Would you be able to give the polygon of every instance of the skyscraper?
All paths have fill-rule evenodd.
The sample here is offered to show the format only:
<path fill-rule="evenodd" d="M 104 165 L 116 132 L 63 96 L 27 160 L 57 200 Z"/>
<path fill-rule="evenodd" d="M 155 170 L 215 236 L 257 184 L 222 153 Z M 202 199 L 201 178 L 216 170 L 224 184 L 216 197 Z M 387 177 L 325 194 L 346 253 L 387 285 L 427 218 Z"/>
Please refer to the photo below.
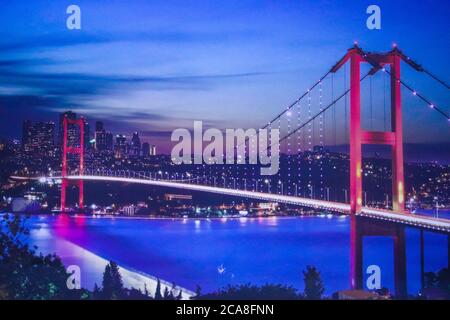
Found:
<path fill-rule="evenodd" d="M 144 158 L 149 156 L 150 154 L 150 146 L 148 142 L 144 142 L 142 145 L 142 155 Z"/>
<path fill-rule="evenodd" d="M 127 148 L 127 139 L 125 135 L 119 134 L 120 135 L 116 135 L 116 141 L 114 149 L 114 153 L 116 158 L 123 158 L 126 156 Z"/>
<path fill-rule="evenodd" d="M 89 149 L 91 146 L 90 142 L 89 144 L 90 138 L 90 128 L 89 124 L 85 119 L 84 124 L 84 146 L 85 150 Z"/>
<path fill-rule="evenodd" d="M 66 111 L 66 112 L 60 114 L 59 122 L 58 141 L 58 145 L 61 149 L 62 148 L 63 142 L 63 121 L 65 117 L 66 117 L 71 120 L 75 120 L 77 116 L 75 112 L 70 111 Z M 67 142 L 68 140 L 68 145 L 72 145 L 80 143 L 77 135 L 77 131 L 74 126 L 70 126 L 69 125 L 67 135 L 68 133 Z"/>
<path fill-rule="evenodd" d="M 21 139 L 22 144 L 22 148 L 26 148 L 25 147 L 30 139 L 32 134 L 32 129 L 31 131 L 32 124 L 31 120 L 26 120 L 23 122 L 22 135 L 22 141 Z"/>
<path fill-rule="evenodd" d="M 106 132 L 103 130 L 99 131 L 96 131 L 95 134 L 95 149 L 98 153 L 99 152 L 106 150 Z"/>
<path fill-rule="evenodd" d="M 134 157 L 138 157 L 140 155 L 141 149 L 141 144 L 138 132 L 134 132 L 132 138 L 131 142 L 130 155 Z"/>
<path fill-rule="evenodd" d="M 113 134 L 110 132 L 106 132 L 106 150 L 111 151 L 113 150 Z"/>
<path fill-rule="evenodd" d="M 103 128 L 103 123 L 99 121 L 96 121 L 95 126 L 95 131 L 94 135 L 95 141 L 95 150 L 98 152 L 100 152 L 106 149 L 106 134 Z"/>
<path fill-rule="evenodd" d="M 69 123 L 67 133 L 67 142 L 68 146 L 80 146 L 80 132 L 79 127 Z M 63 121 L 65 117 L 70 120 L 77 120 L 77 114 L 71 111 L 67 111 L 60 114 L 59 123 L 58 137 L 57 144 L 60 149 L 62 149 L 63 141 Z M 90 128 L 88 123 L 85 119 L 84 124 L 84 137 L 83 137 L 85 149 L 89 148 L 90 144 L 89 145 L 90 135 Z"/>
<path fill-rule="evenodd" d="M 94 134 L 95 142 L 95 149 L 97 152 L 108 151 L 112 151 L 116 149 L 114 149 L 114 145 L 113 134 L 110 132 L 105 130 L 104 124 L 100 121 L 96 121 L 95 126 L 95 136 Z"/>
<path fill-rule="evenodd" d="M 156 156 L 156 146 L 154 145 L 152 145 L 150 149 L 150 155 L 152 156 Z"/>
<path fill-rule="evenodd" d="M 28 120 L 24 122 L 23 127 L 22 146 L 24 151 L 27 153 L 38 156 L 54 156 L 54 132 L 55 126 L 54 122 L 37 122 L 33 123 Z"/>

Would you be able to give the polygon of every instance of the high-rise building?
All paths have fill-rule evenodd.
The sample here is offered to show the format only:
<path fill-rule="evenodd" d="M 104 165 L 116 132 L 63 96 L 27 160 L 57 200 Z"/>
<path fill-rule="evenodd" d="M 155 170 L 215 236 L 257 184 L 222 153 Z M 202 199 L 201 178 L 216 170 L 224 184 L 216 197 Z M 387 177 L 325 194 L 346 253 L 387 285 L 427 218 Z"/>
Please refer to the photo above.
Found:
<path fill-rule="evenodd" d="M 134 132 L 131 141 L 130 152 L 130 156 L 137 157 L 140 155 L 141 149 L 141 144 L 138 132 Z"/>
<path fill-rule="evenodd" d="M 106 132 L 106 150 L 111 151 L 113 151 L 113 134 L 110 132 Z"/>
<path fill-rule="evenodd" d="M 85 150 L 89 149 L 91 145 L 90 142 L 90 128 L 89 124 L 85 119 L 84 124 L 84 146 Z"/>
<path fill-rule="evenodd" d="M 152 145 L 150 149 L 150 155 L 152 156 L 156 156 L 156 146 L 154 145 Z"/>
<path fill-rule="evenodd" d="M 78 126 L 69 124 L 67 131 L 67 146 L 80 146 L 80 131 Z M 58 147 L 62 149 L 63 141 L 63 121 L 65 117 L 70 120 L 77 120 L 77 114 L 71 111 L 67 111 L 60 114 L 59 122 L 58 139 Z M 88 149 L 90 145 L 89 143 L 90 137 L 90 128 L 88 122 L 84 120 L 84 135 L 83 139 L 85 149 Z"/>
<path fill-rule="evenodd" d="M 75 120 L 77 116 L 75 112 L 70 111 L 66 111 L 66 112 L 60 114 L 59 124 L 58 139 L 58 145 L 61 149 L 62 148 L 63 142 L 63 121 L 65 117 L 71 120 Z M 77 136 L 77 131 L 75 127 L 73 126 L 69 126 L 68 128 L 67 137 L 68 145 L 78 145 L 79 143 L 79 132 Z"/>
<path fill-rule="evenodd" d="M 120 135 L 116 135 L 116 140 L 114 148 L 115 157 L 118 158 L 123 158 L 126 156 L 127 152 L 127 139 L 125 135 L 119 134 Z"/>
<path fill-rule="evenodd" d="M 23 125 L 23 129 L 22 144 L 23 150 L 28 153 L 39 156 L 54 156 L 54 132 L 55 126 L 54 122 L 37 122 L 33 123 L 30 121 L 25 121 Z"/>
<path fill-rule="evenodd" d="M 103 130 L 99 131 L 96 131 L 95 134 L 95 150 L 99 152 L 106 150 L 106 132 Z"/>
<path fill-rule="evenodd" d="M 95 150 L 99 152 L 107 150 L 111 150 L 113 149 L 112 145 L 113 143 L 112 138 L 112 134 L 105 131 L 103 124 L 104 123 L 100 121 L 96 121 L 95 128 L 96 128 L 95 135 Z"/>
<path fill-rule="evenodd" d="M 142 155 L 144 158 L 149 156 L 150 154 L 150 146 L 148 142 L 144 142 L 142 145 Z"/>
<path fill-rule="evenodd" d="M 31 137 L 32 132 L 31 130 L 32 124 L 31 120 L 26 120 L 23 122 L 22 135 L 22 148 L 26 148 L 25 147 L 30 139 Z"/>

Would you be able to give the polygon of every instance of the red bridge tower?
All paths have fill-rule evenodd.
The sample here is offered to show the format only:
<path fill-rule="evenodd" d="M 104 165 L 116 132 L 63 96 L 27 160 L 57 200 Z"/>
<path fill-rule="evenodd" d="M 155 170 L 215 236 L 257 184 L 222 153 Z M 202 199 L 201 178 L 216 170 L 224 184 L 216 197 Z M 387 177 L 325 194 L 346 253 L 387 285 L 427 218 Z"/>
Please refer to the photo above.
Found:
<path fill-rule="evenodd" d="M 382 144 L 391 146 L 392 154 L 392 195 L 393 211 L 398 212 L 404 212 L 404 192 L 403 149 L 402 114 L 400 72 L 400 64 L 401 59 L 415 67 L 417 67 L 407 60 L 402 53 L 396 48 L 387 53 L 364 53 L 356 44 L 355 47 L 350 49 L 345 57 L 334 66 L 331 71 L 335 72 L 350 59 L 350 143 L 350 198 L 351 214 L 355 214 L 361 212 L 362 202 L 362 144 Z M 360 69 L 360 63 L 368 63 L 373 66 L 369 74 L 371 76 L 381 69 L 385 72 L 384 66 L 390 65 L 391 105 L 391 131 L 370 131 L 364 130 L 361 126 Z"/>
<path fill-rule="evenodd" d="M 62 174 L 61 197 L 61 212 L 65 212 L 66 208 L 66 196 L 67 188 L 69 184 L 69 180 L 67 178 L 68 174 L 67 159 L 68 154 L 79 154 L 79 175 L 83 175 L 84 171 L 84 127 L 85 123 L 84 118 L 76 119 L 68 119 L 66 116 L 63 120 L 63 135 Z M 68 125 L 74 125 L 79 127 L 79 147 L 68 146 Z M 83 207 L 83 180 L 78 180 L 79 196 L 79 208 L 82 209 Z"/>

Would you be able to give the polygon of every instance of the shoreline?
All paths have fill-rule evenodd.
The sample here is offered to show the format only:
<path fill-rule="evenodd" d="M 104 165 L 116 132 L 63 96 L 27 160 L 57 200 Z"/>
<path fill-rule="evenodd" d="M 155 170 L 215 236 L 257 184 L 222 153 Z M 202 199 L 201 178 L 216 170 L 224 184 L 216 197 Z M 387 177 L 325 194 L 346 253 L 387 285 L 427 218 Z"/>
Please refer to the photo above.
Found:
<path fill-rule="evenodd" d="M 55 242 L 55 247 L 51 248 L 46 248 L 39 245 L 39 241 L 37 241 L 37 252 L 44 254 L 55 254 L 60 257 L 66 268 L 71 265 L 76 265 L 80 267 L 81 275 L 82 287 L 92 291 L 95 284 L 101 284 L 101 281 L 105 266 L 109 263 L 109 259 L 98 254 L 68 240 L 57 236 L 51 235 Z M 125 287 L 139 289 L 144 292 L 145 288 L 151 296 L 154 297 L 158 279 L 161 285 L 161 294 L 167 288 L 170 292 L 174 284 L 164 279 L 158 278 L 147 273 L 130 267 L 118 262 L 119 270 Z M 177 285 L 173 288 L 176 295 L 181 291 L 182 295 L 182 300 L 188 300 L 196 294 L 188 289 Z M 37 240 L 42 229 L 33 229 L 29 238 Z M 61 247 L 65 247 L 65 250 L 71 254 L 62 253 Z M 82 261 L 77 261 L 77 257 L 82 257 Z"/>
<path fill-rule="evenodd" d="M 287 215 L 276 215 L 254 216 L 228 216 L 216 217 L 218 216 L 210 217 L 176 217 L 158 216 L 136 215 L 132 216 L 120 215 L 103 214 L 97 215 L 93 214 L 73 213 L 37 213 L 15 212 L 0 212 L 0 215 L 9 214 L 17 214 L 22 215 L 40 217 L 38 216 L 47 217 L 54 217 L 62 215 L 69 217 L 79 217 L 95 219 L 121 219 L 140 220 L 138 219 L 147 220 L 222 220 L 249 219 L 271 219 L 275 218 L 284 219 L 305 218 L 308 217 L 322 217 L 326 216 L 339 217 L 346 217 L 350 215 L 346 214 L 340 214 L 328 213 L 316 214 L 294 215 L 291 216 Z"/>
<path fill-rule="evenodd" d="M 184 221 L 189 220 L 220 220 L 251 219 L 274 219 L 272 218 L 285 219 L 313 217 L 347 217 L 351 215 L 344 213 L 334 213 L 330 212 L 317 214 L 291 215 L 264 215 L 256 216 L 252 215 L 242 216 L 235 215 L 231 216 L 224 216 L 220 217 L 216 216 L 206 217 L 172 217 L 164 216 L 142 215 L 137 215 L 129 216 L 125 215 L 103 214 L 70 213 L 52 212 L 29 213 L 25 212 L 5 212 L 0 212 L 0 216 L 6 214 L 16 214 L 28 216 L 32 216 L 53 217 L 63 215 L 70 217 L 79 217 L 95 219 L 127 219 L 134 220 L 132 219 L 151 220 L 180 220 Z M 427 209 L 420 209 L 415 212 L 411 212 L 411 214 L 419 216 L 434 216 L 435 210 Z M 442 209 L 440 208 L 438 213 L 443 215 L 442 219 L 450 219 L 445 216 L 450 215 L 450 209 Z"/>

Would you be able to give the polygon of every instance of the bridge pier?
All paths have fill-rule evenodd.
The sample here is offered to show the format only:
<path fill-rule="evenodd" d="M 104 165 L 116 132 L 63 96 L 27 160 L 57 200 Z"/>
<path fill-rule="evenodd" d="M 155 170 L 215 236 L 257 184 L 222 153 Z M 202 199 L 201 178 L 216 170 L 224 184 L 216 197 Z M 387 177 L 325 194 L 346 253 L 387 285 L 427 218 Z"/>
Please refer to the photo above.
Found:
<path fill-rule="evenodd" d="M 351 289 L 356 290 L 366 289 L 363 282 L 364 278 L 363 265 L 363 241 L 365 237 L 376 236 L 385 236 L 393 239 L 394 284 L 396 297 L 403 298 L 407 296 L 407 275 L 406 252 L 405 231 L 404 226 L 397 224 L 387 226 L 380 222 L 372 222 L 360 217 L 351 216 L 350 263 L 350 281 Z"/>
<path fill-rule="evenodd" d="M 407 297 L 407 272 L 406 249 L 406 245 L 404 227 L 396 226 L 393 237 L 394 239 L 394 274 L 395 292 L 397 297 L 403 298 Z"/>
<path fill-rule="evenodd" d="M 352 290 L 363 289 L 363 242 L 362 235 L 359 231 L 357 218 L 354 214 L 349 218 L 351 219 L 350 228 L 350 284 Z"/>

